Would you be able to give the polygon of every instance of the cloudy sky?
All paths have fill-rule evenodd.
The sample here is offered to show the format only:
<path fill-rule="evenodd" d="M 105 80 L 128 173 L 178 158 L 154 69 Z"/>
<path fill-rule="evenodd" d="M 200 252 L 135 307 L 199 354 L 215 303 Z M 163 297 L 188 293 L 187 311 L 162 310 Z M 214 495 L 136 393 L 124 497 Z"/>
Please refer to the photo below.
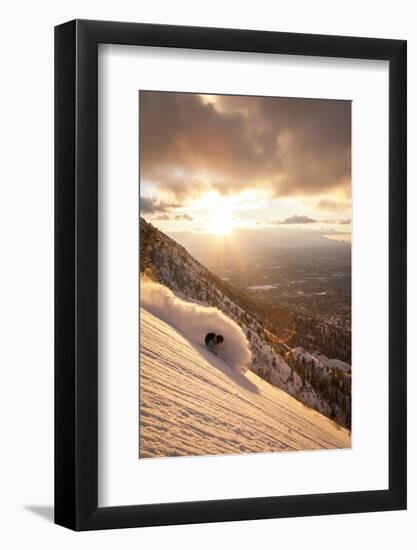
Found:
<path fill-rule="evenodd" d="M 198 231 L 220 236 L 231 235 L 240 228 L 257 230 L 279 226 L 294 230 L 316 231 L 341 240 L 350 240 L 351 224 L 351 105 L 350 101 L 213 95 L 141 91 L 139 96 L 140 118 L 140 173 L 141 215 L 164 231 Z"/>

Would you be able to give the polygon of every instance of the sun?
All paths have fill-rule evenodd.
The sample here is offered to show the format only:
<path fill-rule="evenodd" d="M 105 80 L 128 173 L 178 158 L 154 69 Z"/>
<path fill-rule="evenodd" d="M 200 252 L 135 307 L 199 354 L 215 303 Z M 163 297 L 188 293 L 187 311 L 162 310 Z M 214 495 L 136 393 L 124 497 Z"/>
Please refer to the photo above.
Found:
<path fill-rule="evenodd" d="M 219 236 L 224 236 L 228 235 L 232 232 L 233 228 L 233 221 L 229 213 L 222 210 L 218 210 L 213 214 L 212 218 L 209 223 L 209 232 L 215 234 Z"/>

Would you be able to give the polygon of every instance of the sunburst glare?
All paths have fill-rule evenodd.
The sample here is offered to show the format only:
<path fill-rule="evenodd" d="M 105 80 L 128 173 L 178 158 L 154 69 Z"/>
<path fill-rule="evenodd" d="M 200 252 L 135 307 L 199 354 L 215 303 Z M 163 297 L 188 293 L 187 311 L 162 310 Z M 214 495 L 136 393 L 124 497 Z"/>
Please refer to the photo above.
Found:
<path fill-rule="evenodd" d="M 233 219 L 227 211 L 221 210 L 214 213 L 212 218 L 209 223 L 208 232 L 219 236 L 223 236 L 230 235 L 233 229 Z"/>

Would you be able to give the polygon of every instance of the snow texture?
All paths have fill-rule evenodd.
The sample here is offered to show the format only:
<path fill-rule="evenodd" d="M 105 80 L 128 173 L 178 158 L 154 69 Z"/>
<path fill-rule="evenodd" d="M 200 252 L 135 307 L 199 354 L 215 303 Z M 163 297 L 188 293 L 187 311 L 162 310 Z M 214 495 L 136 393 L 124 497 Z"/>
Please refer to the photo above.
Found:
<path fill-rule="evenodd" d="M 224 342 L 218 346 L 217 355 L 231 367 L 242 372 L 246 370 L 251 360 L 251 353 L 248 342 L 244 333 L 240 327 L 217 308 L 204 306 L 199 304 L 185 301 L 176 296 L 172 291 L 163 285 L 143 278 L 141 282 L 141 306 L 148 311 L 183 333 L 187 339 L 199 345 L 204 345 L 205 336 L 210 332 L 224 336 Z"/>
<path fill-rule="evenodd" d="M 350 432 L 338 426 L 326 417 L 308 408 L 283 391 L 272 386 L 250 371 L 243 373 L 230 368 L 219 358 L 175 328 L 142 308 L 141 313 L 140 384 L 140 419 L 139 458 L 178 456 L 232 454 L 341 448 L 351 447 Z M 174 298 L 169 294 L 161 294 L 162 288 L 152 287 L 145 290 L 147 309 L 151 307 L 156 311 L 162 306 L 154 294 L 160 295 L 159 301 Z M 178 320 L 177 308 L 189 310 L 174 300 L 174 306 L 170 305 L 172 318 Z M 201 312 L 192 315 L 198 325 Z M 181 324 L 188 331 L 189 324 L 182 319 Z M 187 314 L 183 310 L 180 320 Z"/>

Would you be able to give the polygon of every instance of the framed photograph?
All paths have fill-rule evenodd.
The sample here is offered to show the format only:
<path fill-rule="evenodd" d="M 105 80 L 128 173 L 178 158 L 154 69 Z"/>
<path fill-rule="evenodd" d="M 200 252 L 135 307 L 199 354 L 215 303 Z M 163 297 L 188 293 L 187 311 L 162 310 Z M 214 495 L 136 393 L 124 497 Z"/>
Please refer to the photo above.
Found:
<path fill-rule="evenodd" d="M 86 530 L 406 509 L 406 41 L 395 40 L 77 20 L 55 28 L 55 523 L 76 530 Z"/>

